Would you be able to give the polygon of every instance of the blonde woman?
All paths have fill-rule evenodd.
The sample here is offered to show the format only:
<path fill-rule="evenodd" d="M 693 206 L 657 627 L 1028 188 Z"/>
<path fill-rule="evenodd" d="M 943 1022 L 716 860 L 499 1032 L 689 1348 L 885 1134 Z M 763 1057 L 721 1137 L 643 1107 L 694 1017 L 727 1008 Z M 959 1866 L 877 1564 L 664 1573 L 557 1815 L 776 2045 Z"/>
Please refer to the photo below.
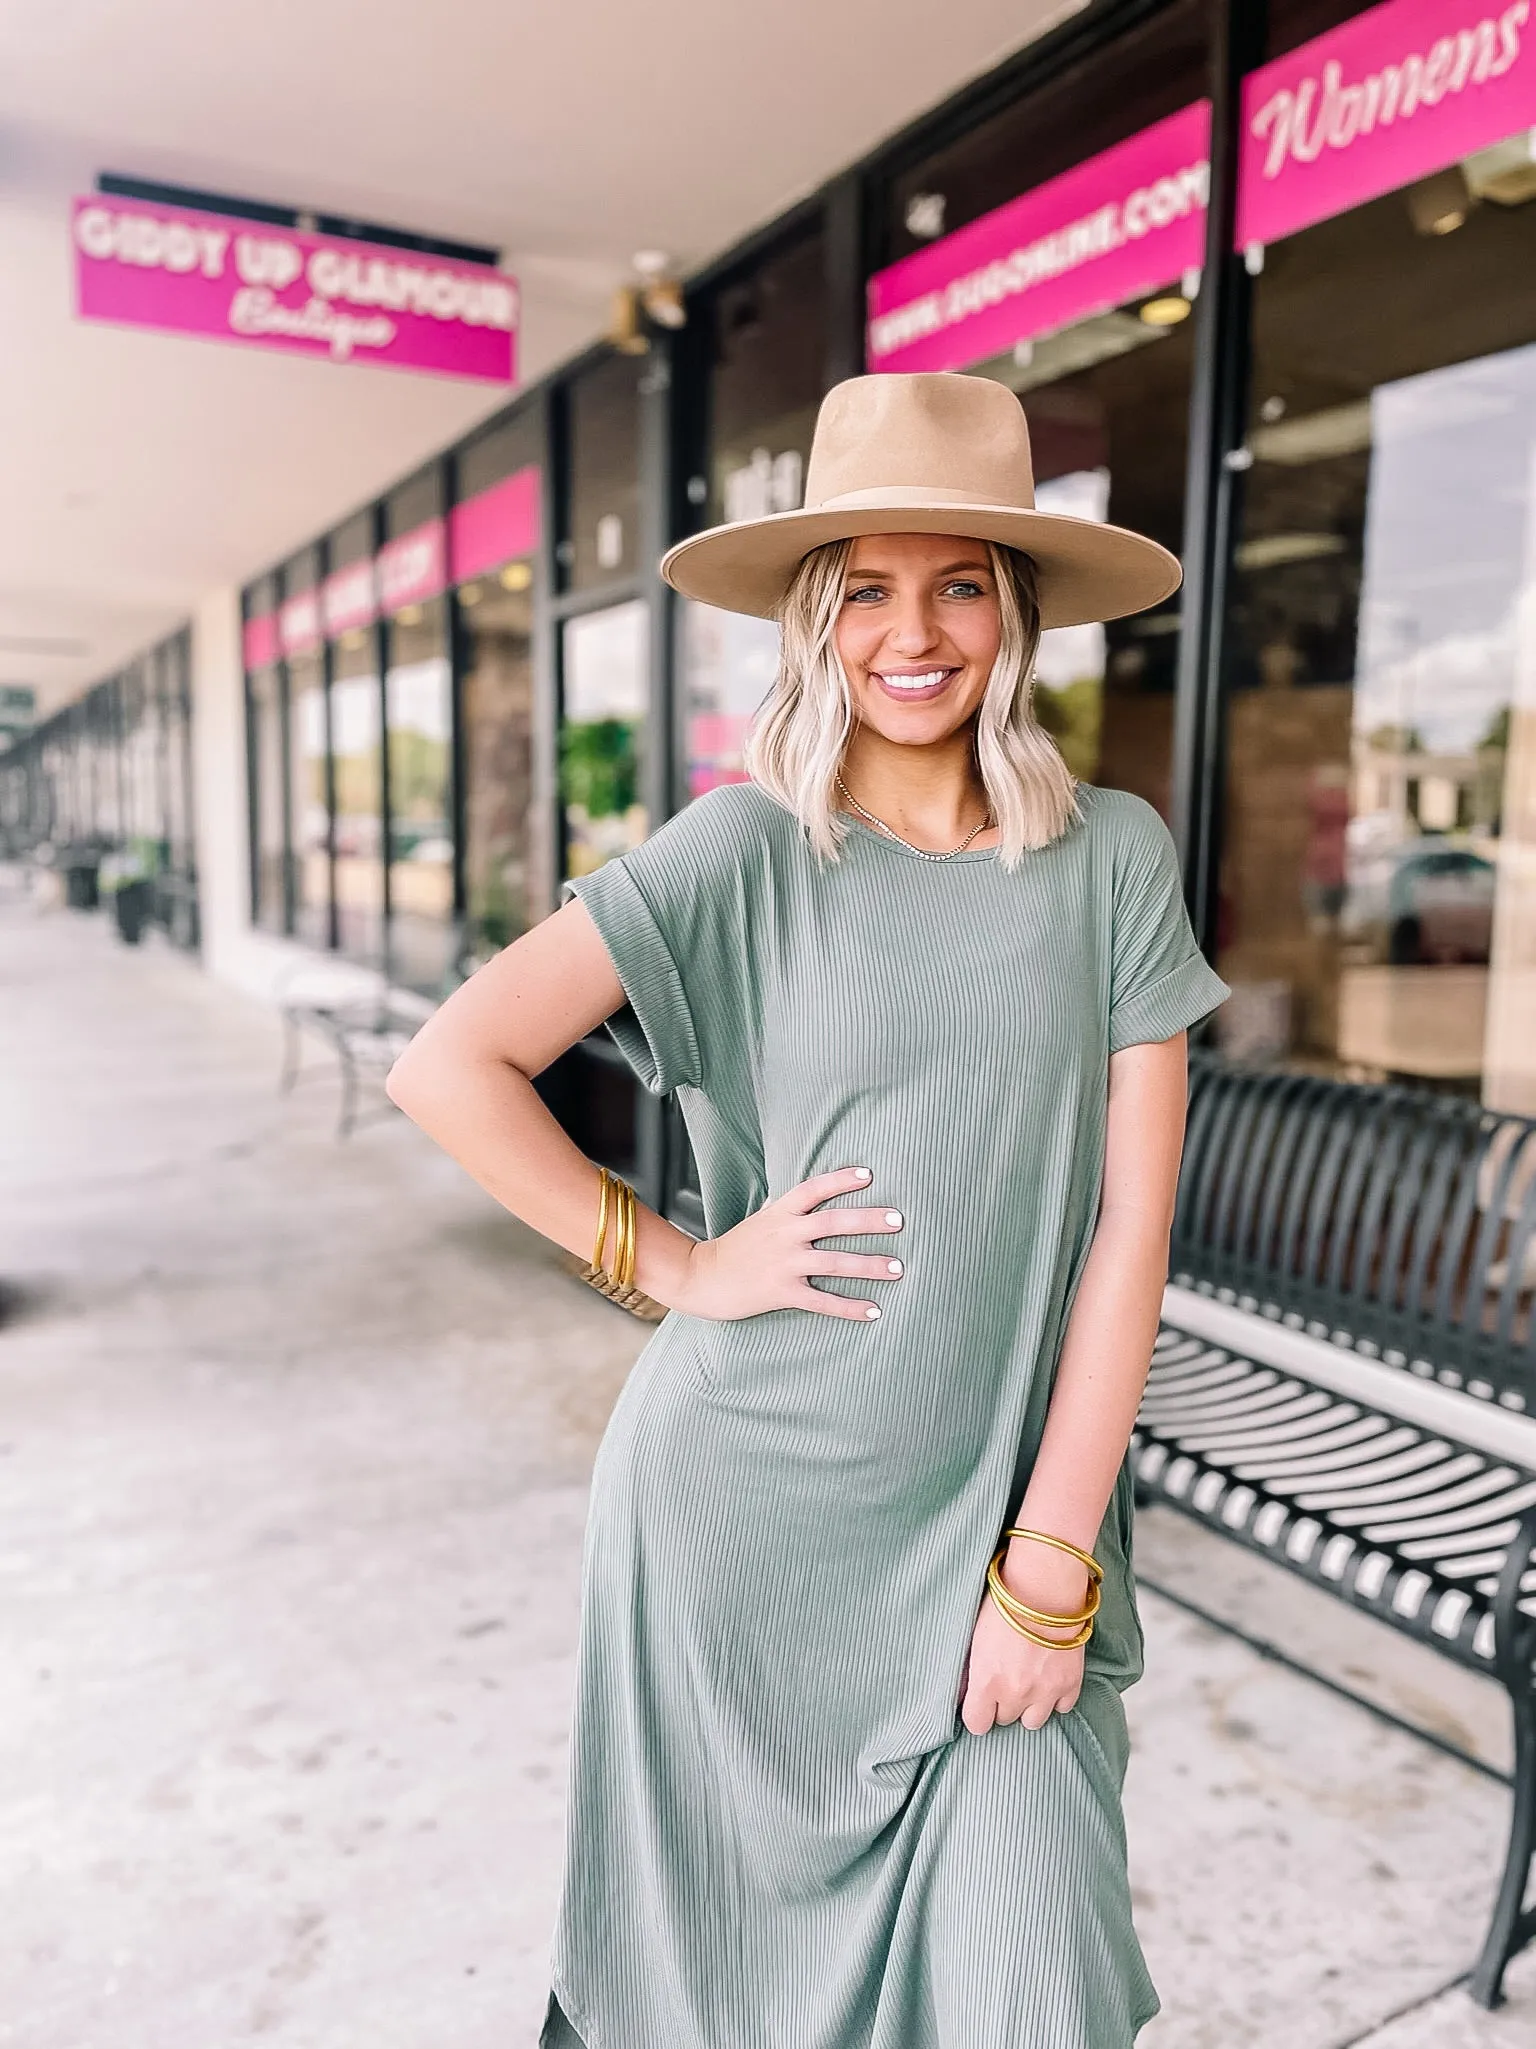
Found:
<path fill-rule="evenodd" d="M 668 1307 L 615 1408 L 596 1463 L 586 1548 L 566 1872 L 543 2049 L 1120 2049 L 1158 2007 L 1131 1922 L 1120 1797 L 1127 1745 L 1120 1696 L 1143 1662 L 1129 1566 L 1132 1488 L 1125 1455 L 1156 1331 L 1183 1130 L 1186 1030 L 1229 993 L 1195 948 L 1167 828 L 1142 800 L 1075 782 L 1031 713 L 1031 669 L 1041 626 L 1115 617 L 1165 599 L 1180 573 L 1164 549 L 1125 530 L 1034 512 L 1027 425 L 1012 393 L 981 378 L 922 376 L 850 379 L 821 408 L 803 511 L 712 530 L 671 551 L 663 571 L 687 595 L 782 621 L 783 666 L 749 741 L 750 780 L 702 795 L 640 847 L 571 885 L 575 897 L 477 974 L 424 1028 L 391 1075 L 391 1095 L 511 1211 L 572 1252 L 591 1251 L 601 1176 L 541 1106 L 532 1078 L 603 1019 L 647 1089 L 679 1093 L 706 1200 L 703 1242 L 639 1206 L 632 1283 Z"/>

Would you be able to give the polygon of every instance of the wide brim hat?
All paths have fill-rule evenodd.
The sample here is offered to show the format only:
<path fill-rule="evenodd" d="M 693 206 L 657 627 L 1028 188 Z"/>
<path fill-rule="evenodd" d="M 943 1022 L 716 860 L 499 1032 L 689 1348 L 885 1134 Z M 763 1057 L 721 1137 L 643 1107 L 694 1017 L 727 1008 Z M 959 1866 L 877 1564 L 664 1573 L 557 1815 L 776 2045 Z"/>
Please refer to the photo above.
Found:
<path fill-rule="evenodd" d="M 1029 430 L 1023 409 L 1012 390 L 990 378 L 952 373 L 877 374 L 849 378 L 828 392 L 817 416 L 801 509 L 717 526 L 673 546 L 661 563 L 661 575 L 682 594 L 728 611 L 775 617 L 800 561 L 823 543 L 885 533 L 925 533 L 1001 543 L 1030 557 L 1037 571 L 1042 627 L 1056 627 L 1108 620 L 1154 607 L 1178 589 L 1183 574 L 1176 557 L 1149 537 L 1104 522 L 1036 510 Z"/>

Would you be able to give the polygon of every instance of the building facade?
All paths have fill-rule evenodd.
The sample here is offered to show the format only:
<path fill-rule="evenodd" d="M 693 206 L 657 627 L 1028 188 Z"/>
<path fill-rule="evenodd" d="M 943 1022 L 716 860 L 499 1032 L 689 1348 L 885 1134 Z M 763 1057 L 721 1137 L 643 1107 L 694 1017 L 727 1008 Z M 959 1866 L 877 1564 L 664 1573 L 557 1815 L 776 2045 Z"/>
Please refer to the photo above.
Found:
<path fill-rule="evenodd" d="M 962 370 L 1009 383 L 1029 415 L 1042 506 L 1143 529 L 1185 560 L 1183 592 L 1150 615 L 1044 636 L 1036 706 L 1077 775 L 1143 794 L 1174 829 L 1198 934 L 1235 993 L 1214 1024 L 1223 1055 L 1364 1080 L 1388 1076 L 1536 1114 L 1536 292 L 1536 26 L 1527 1 L 1123 0 L 1092 8 L 899 136 L 688 283 L 685 323 L 594 350 L 509 405 L 504 415 L 252 582 L 241 597 L 250 924 L 435 996 L 555 906 L 561 882 L 626 849 L 700 791 L 741 774 L 741 738 L 774 673 L 774 629 L 677 599 L 655 574 L 664 547 L 703 525 L 798 505 L 815 411 L 829 384 L 864 368 Z M 702 1225 L 681 1118 L 639 1091 L 603 1033 L 562 1061 L 551 1094 L 577 1141 L 694 1229 Z"/>

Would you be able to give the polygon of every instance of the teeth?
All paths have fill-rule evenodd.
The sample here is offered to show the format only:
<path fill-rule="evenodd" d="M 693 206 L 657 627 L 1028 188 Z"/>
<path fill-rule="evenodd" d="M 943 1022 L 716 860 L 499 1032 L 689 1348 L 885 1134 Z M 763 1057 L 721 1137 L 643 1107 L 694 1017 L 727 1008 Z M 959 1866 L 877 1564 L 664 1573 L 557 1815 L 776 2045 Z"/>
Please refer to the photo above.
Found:
<path fill-rule="evenodd" d="M 948 672 L 942 669 L 922 675 L 893 675 L 883 674 L 881 679 L 889 688 L 915 691 L 930 687 L 942 681 Z"/>

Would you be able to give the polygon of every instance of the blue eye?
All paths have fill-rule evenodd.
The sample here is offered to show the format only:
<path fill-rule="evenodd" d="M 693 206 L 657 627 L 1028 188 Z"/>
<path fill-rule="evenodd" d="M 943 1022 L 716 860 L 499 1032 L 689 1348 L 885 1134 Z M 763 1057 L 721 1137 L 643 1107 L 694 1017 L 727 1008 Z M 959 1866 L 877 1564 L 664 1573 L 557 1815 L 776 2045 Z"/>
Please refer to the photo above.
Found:
<path fill-rule="evenodd" d="M 960 596 L 964 598 L 975 598 L 984 595 L 982 587 L 977 583 L 968 579 L 958 579 L 946 587 L 946 594 Z"/>
<path fill-rule="evenodd" d="M 866 599 L 879 600 L 885 593 L 881 587 L 874 585 L 852 587 L 846 594 L 846 601 L 850 603 L 858 603 Z"/>

